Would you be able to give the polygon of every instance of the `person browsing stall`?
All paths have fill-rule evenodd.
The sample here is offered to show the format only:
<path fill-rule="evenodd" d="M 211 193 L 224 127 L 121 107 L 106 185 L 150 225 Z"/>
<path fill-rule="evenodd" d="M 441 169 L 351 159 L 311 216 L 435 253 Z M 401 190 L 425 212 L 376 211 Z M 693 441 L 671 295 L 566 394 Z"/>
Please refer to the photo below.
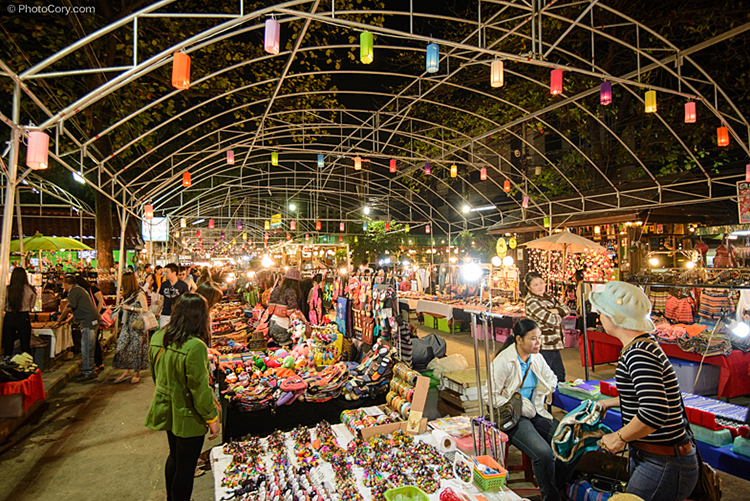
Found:
<path fill-rule="evenodd" d="M 546 293 L 546 285 L 541 275 L 535 272 L 528 272 L 524 279 L 528 292 L 525 298 L 525 312 L 528 318 L 536 322 L 542 332 L 542 340 L 541 353 L 557 377 L 558 382 L 566 382 L 565 368 L 562 359 L 561 352 L 564 348 L 562 325 L 562 319 L 569 315 L 570 311 L 566 306 L 561 303 L 551 294 Z"/>
<path fill-rule="evenodd" d="M 165 278 L 159 289 L 159 298 L 154 312 L 160 316 L 159 326 L 163 329 L 170 321 L 172 307 L 180 296 L 189 292 L 188 285 L 179 279 L 178 275 L 179 269 L 175 263 L 170 263 L 164 268 Z"/>
<path fill-rule="evenodd" d="M 535 322 L 527 318 L 522 318 L 515 325 L 502 350 L 492 362 L 492 377 L 494 406 L 501 406 L 510 400 L 515 392 L 520 392 L 522 399 L 522 416 L 515 427 L 502 430 L 508 435 L 510 442 L 528 456 L 532 461 L 533 471 L 545 501 L 556 501 L 561 499 L 559 489 L 564 487 L 578 462 L 566 463 L 555 459 L 550 443 L 559 423 L 545 408 L 545 403 L 557 386 L 557 377 L 540 353 L 543 335 Z"/>
<path fill-rule="evenodd" d="M 269 297 L 269 309 L 272 313 L 269 324 L 269 336 L 280 346 L 286 346 L 292 343 L 292 336 L 289 330 L 290 326 L 290 316 L 296 312 L 300 320 L 309 327 L 309 323 L 299 308 L 299 300 L 301 297 L 300 285 L 301 275 L 299 270 L 295 268 L 289 268 L 287 271 L 281 284 L 273 289 Z"/>
<path fill-rule="evenodd" d="M 607 333 L 621 341 L 623 348 L 615 373 L 619 397 L 599 401 L 605 410 L 620 406 L 623 426 L 620 430 L 602 437 L 602 448 L 615 454 L 628 446 L 630 460 L 630 478 L 626 492 L 639 496 L 646 501 L 683 501 L 691 494 L 698 480 L 699 468 L 695 446 L 686 430 L 685 413 L 678 381 L 671 363 L 659 346 L 648 333 L 656 329 L 650 318 L 651 304 L 647 296 L 637 286 L 617 281 L 610 281 L 602 292 L 592 292 L 589 296 L 591 303 L 600 312 L 600 320 Z"/>
<path fill-rule="evenodd" d="M 67 295 L 67 304 L 59 318 L 65 320 L 72 311 L 75 322 L 81 326 L 81 348 L 82 362 L 80 380 L 94 380 L 97 376 L 94 365 L 94 347 L 100 316 L 93 301 L 91 294 L 78 284 L 75 276 L 69 275 L 64 277 L 63 288 Z M 55 325 L 57 329 L 62 322 L 58 320 Z"/>

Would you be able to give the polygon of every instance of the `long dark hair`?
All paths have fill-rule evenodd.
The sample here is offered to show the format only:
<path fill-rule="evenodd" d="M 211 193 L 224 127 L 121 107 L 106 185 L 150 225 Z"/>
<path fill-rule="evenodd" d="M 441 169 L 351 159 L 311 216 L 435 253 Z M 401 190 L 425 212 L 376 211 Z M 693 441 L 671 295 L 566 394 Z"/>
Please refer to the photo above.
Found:
<path fill-rule="evenodd" d="M 287 278 L 284 278 L 281 284 L 280 289 L 282 295 L 287 289 L 291 289 L 295 292 L 297 300 L 299 301 L 301 297 L 300 281 Z"/>
<path fill-rule="evenodd" d="M 221 300 L 223 296 L 223 291 L 213 282 L 209 281 L 203 283 L 197 288 L 196 293 L 204 297 L 206 300 L 209 311 L 211 310 L 213 306 Z"/>
<path fill-rule="evenodd" d="M 173 306 L 170 321 L 166 328 L 164 336 L 164 347 L 174 343 L 178 348 L 191 337 L 196 337 L 202 340 L 206 345 L 210 347 L 211 340 L 210 331 L 210 318 L 206 299 L 201 295 L 194 293 L 182 294 Z"/>
<path fill-rule="evenodd" d="M 524 278 L 524 283 L 526 287 L 526 292 L 528 293 L 530 292 L 529 287 L 532 281 L 537 278 L 543 279 L 543 277 L 537 272 L 531 271 L 526 274 Z"/>
<path fill-rule="evenodd" d="M 23 267 L 15 267 L 12 272 L 9 285 L 7 291 L 8 302 L 12 312 L 19 312 L 22 307 L 24 293 L 24 289 L 31 286 L 29 283 L 26 271 Z"/>
<path fill-rule="evenodd" d="M 502 347 L 501 351 L 507 348 L 516 343 L 518 337 L 525 338 L 526 335 L 531 331 L 538 328 L 538 325 L 532 320 L 528 318 L 522 318 L 515 324 L 512 330 L 512 335 L 508 336 L 508 337 Z"/>

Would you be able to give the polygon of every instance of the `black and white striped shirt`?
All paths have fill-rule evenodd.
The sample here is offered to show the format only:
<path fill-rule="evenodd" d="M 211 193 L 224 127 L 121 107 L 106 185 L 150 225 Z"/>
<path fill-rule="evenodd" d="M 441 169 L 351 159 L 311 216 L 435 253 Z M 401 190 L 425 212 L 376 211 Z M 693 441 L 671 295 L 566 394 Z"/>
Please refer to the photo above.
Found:
<path fill-rule="evenodd" d="M 648 336 L 642 336 L 634 343 L 619 360 L 615 375 L 620 398 L 623 426 L 627 424 L 637 416 L 645 424 L 657 430 L 640 441 L 665 445 L 678 445 L 685 442 L 686 433 L 679 385 L 673 367 L 659 346 L 646 340 Z"/>

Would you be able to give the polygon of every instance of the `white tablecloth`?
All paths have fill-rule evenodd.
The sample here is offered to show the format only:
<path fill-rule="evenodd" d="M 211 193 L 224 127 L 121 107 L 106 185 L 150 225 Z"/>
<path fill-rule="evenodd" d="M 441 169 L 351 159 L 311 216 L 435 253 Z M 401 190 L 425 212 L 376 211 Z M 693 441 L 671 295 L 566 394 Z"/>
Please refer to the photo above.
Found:
<path fill-rule="evenodd" d="M 486 493 L 479 490 L 476 486 L 466 487 L 456 480 L 441 480 L 441 487 L 436 493 L 429 495 L 429 499 L 438 501 L 440 491 L 449 486 L 458 492 L 462 490 L 469 494 L 481 494 L 489 501 L 519 501 L 523 499 L 505 486 L 502 492 Z M 225 470 L 231 461 L 231 456 L 223 454 L 223 446 L 216 446 L 211 451 L 211 464 L 215 488 L 215 500 L 219 501 L 228 495 L 229 491 L 221 486 Z M 337 441 L 341 447 L 345 447 L 354 438 L 344 424 L 337 424 L 332 427 L 337 437 Z M 357 478 L 357 483 L 361 494 L 366 501 L 372 500 L 369 488 L 363 484 L 363 469 L 355 466 L 353 470 Z M 330 464 L 321 460 L 321 469 L 325 479 L 334 479 L 334 473 Z M 291 440 L 287 438 L 287 451 L 292 464 L 296 466 L 296 458 Z M 429 442 L 431 438 L 429 433 L 415 437 L 419 440 Z M 268 468 L 271 464 L 270 455 L 265 455 L 264 460 Z"/>
<path fill-rule="evenodd" d="M 426 313 L 434 316 L 443 317 L 450 321 L 453 316 L 453 306 L 451 305 L 433 301 L 423 300 L 419 300 L 416 309 L 418 313 Z"/>
<path fill-rule="evenodd" d="M 70 324 L 65 324 L 56 329 L 47 328 L 39 329 L 32 329 L 32 334 L 41 337 L 47 338 L 50 344 L 50 359 L 54 358 L 62 352 L 73 345 L 72 332 L 72 328 Z"/>

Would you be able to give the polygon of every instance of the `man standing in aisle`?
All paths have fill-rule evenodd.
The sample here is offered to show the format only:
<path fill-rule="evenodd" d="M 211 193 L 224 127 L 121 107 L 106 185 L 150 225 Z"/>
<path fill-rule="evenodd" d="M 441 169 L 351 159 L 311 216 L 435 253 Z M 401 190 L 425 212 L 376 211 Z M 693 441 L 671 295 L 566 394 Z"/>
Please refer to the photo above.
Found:
<path fill-rule="evenodd" d="M 191 293 L 196 291 L 198 287 L 192 277 L 188 272 L 188 267 L 180 267 L 179 279 L 187 284 L 188 288 Z"/>
<path fill-rule="evenodd" d="M 180 296 L 189 292 L 189 288 L 187 284 L 178 278 L 179 268 L 175 263 L 170 263 L 164 268 L 165 279 L 159 289 L 159 298 L 155 310 L 160 316 L 160 328 L 166 327 L 170 321 L 172 307 Z"/>
<path fill-rule="evenodd" d="M 162 282 L 163 284 L 165 278 L 164 273 L 164 268 L 161 267 L 163 266 L 157 265 L 154 271 L 156 279 L 157 287 L 159 289 L 161 288 Z"/>
<path fill-rule="evenodd" d="M 100 316 L 93 302 L 92 297 L 87 291 L 77 284 L 75 276 L 66 275 L 63 282 L 63 288 L 67 295 L 67 304 L 59 319 L 66 319 L 72 311 L 75 321 L 80 325 L 82 334 L 81 338 L 82 368 L 79 380 L 83 381 L 94 380 L 98 377 L 94 367 L 94 354 L 96 337 Z M 61 321 L 57 321 L 55 328 L 61 326 Z"/>

